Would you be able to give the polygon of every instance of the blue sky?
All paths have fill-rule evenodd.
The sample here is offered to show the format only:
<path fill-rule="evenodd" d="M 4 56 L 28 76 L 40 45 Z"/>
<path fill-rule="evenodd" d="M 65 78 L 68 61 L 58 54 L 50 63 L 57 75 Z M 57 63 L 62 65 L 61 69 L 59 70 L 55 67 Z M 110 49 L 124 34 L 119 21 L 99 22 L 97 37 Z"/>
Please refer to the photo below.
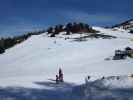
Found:
<path fill-rule="evenodd" d="M 133 0 L 0 0 L 0 36 L 10 36 L 22 34 L 26 32 L 33 31 L 41 29 L 46 28 L 49 26 L 59 24 L 64 24 L 68 22 L 75 21 L 89 23 L 87 24 L 98 26 L 106 26 L 115 24 L 128 19 L 133 18 L 133 11 L 132 13 L 133 5 Z"/>

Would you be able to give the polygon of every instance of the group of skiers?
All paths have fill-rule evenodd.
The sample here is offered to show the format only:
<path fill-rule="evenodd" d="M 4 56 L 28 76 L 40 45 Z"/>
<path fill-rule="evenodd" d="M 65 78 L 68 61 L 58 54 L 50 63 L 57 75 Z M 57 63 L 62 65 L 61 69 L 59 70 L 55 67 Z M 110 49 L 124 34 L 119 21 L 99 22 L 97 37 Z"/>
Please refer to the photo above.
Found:
<path fill-rule="evenodd" d="M 63 72 L 61 68 L 59 68 L 58 76 L 57 74 L 56 77 L 56 83 L 64 82 L 63 76 Z"/>

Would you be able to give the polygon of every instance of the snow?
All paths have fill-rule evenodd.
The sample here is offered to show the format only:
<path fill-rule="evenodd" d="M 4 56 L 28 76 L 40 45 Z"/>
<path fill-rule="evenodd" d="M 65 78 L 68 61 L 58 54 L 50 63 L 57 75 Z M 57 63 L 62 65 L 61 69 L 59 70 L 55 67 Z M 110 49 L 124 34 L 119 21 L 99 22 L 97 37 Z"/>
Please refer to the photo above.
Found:
<path fill-rule="evenodd" d="M 115 36 L 122 39 L 133 39 L 133 35 L 129 33 L 128 32 L 128 31 L 122 29 L 116 28 L 118 30 L 114 31 L 113 29 L 107 29 L 99 27 L 94 27 L 95 29 L 100 31 L 104 34 Z"/>
<path fill-rule="evenodd" d="M 133 24 L 133 21 L 130 21 L 130 24 Z"/>
<path fill-rule="evenodd" d="M 133 30 L 133 21 L 132 20 L 128 20 L 130 21 L 127 21 L 114 27 L 113 29 L 116 30 L 118 30 L 122 32 L 130 32 L 130 30 Z"/>
<path fill-rule="evenodd" d="M 110 76 L 102 78 L 96 79 L 98 80 L 93 81 L 93 84 L 96 86 L 98 86 L 111 89 L 132 89 L 133 87 L 132 83 L 133 85 L 133 77 L 130 77 L 126 75 L 121 76 L 123 75 L 119 76 Z"/>
<path fill-rule="evenodd" d="M 124 76 L 123 77 L 120 77 L 120 79 L 114 78 L 114 79 L 110 78 L 103 81 L 104 84 L 106 87 L 110 87 L 110 88 L 129 88 L 130 89 L 130 88 L 133 88 L 132 82 L 133 83 L 133 78 L 130 77 Z M 118 78 L 119 78 L 119 77 Z"/>
<path fill-rule="evenodd" d="M 83 87 L 83 91 L 85 96 L 84 95 L 85 99 L 84 100 L 109 100 L 107 99 L 112 100 L 132 100 L 133 98 L 132 94 L 133 90 L 133 78 L 126 76 L 111 76 L 109 77 L 105 77 L 103 80 L 102 78 L 97 80 L 93 82 L 91 82 L 87 84 Z"/>
<path fill-rule="evenodd" d="M 12 48 L 8 49 L 4 54 L 0 55 L 0 87 L 1 87 L 0 91 L 6 90 L 6 92 L 10 91 L 10 88 L 8 89 L 10 86 L 12 91 L 17 89 L 13 87 L 22 87 L 18 88 L 17 94 L 21 91 L 22 88 L 26 88 L 23 90 L 29 92 L 29 96 L 32 97 L 33 95 L 31 91 L 33 87 L 36 91 L 41 93 L 48 91 L 52 91 L 47 94 L 48 98 L 51 98 L 49 97 L 54 89 L 55 90 L 63 91 L 70 97 L 69 91 L 76 88 L 80 85 L 84 84 L 84 78 L 88 75 L 90 75 L 92 80 L 89 84 L 93 83 L 97 83 L 97 79 L 101 78 L 102 76 L 106 76 L 106 77 L 114 75 L 125 76 L 133 72 L 132 62 L 133 62 L 131 58 L 123 60 L 116 61 L 112 60 L 107 61 L 106 58 L 113 56 L 116 49 L 123 49 L 128 46 L 133 47 L 133 35 L 119 30 L 115 31 L 111 29 L 106 29 L 99 27 L 93 27 L 97 30 L 102 34 L 115 36 L 118 38 L 110 39 L 100 39 L 88 38 L 87 41 L 83 41 L 79 42 L 73 40 L 76 38 L 81 37 L 81 34 L 66 35 L 65 36 L 63 32 L 56 37 L 48 37 L 44 32 L 44 34 L 32 36 L 27 40 L 22 43 L 17 45 Z M 133 78 L 122 77 L 121 80 L 116 80 L 108 79 L 100 81 L 100 82 L 104 83 L 103 87 L 114 88 L 122 88 L 124 87 L 133 88 Z M 59 67 L 63 68 L 65 83 L 59 87 L 54 81 L 50 81 L 56 78 L 54 77 L 58 72 Z M 77 96 L 73 97 L 77 99 L 78 94 L 72 94 Z M 9 98 L 9 100 L 17 100 L 15 99 Z M 34 99 L 30 98 L 30 100 L 36 100 L 38 99 Z M 84 34 L 83 36 L 87 36 Z M 8 98 L 4 99 L 8 100 Z M 43 91 L 39 90 L 42 89 Z M 88 91 L 91 89 L 87 90 Z M 39 99 L 40 100 L 44 99 Z M 58 99 L 61 100 L 63 99 Z M 68 96 L 67 99 L 68 100 Z"/>

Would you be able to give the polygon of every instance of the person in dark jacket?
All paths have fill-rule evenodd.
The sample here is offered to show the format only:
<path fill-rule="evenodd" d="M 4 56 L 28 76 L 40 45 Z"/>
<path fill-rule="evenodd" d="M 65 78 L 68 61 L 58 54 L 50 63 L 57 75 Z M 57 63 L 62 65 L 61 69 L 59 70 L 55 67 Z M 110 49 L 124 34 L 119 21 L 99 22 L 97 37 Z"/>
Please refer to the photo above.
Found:
<path fill-rule="evenodd" d="M 59 81 L 59 77 L 60 76 L 56 75 L 56 82 L 58 85 Z"/>

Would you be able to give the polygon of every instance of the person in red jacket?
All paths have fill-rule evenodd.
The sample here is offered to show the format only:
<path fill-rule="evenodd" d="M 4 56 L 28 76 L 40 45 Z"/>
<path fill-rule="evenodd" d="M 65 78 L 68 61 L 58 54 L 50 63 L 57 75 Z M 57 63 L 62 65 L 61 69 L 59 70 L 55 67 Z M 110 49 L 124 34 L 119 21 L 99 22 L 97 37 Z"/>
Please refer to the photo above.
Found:
<path fill-rule="evenodd" d="M 60 82 L 64 82 L 62 69 L 60 67 L 59 69 L 59 80 Z"/>

